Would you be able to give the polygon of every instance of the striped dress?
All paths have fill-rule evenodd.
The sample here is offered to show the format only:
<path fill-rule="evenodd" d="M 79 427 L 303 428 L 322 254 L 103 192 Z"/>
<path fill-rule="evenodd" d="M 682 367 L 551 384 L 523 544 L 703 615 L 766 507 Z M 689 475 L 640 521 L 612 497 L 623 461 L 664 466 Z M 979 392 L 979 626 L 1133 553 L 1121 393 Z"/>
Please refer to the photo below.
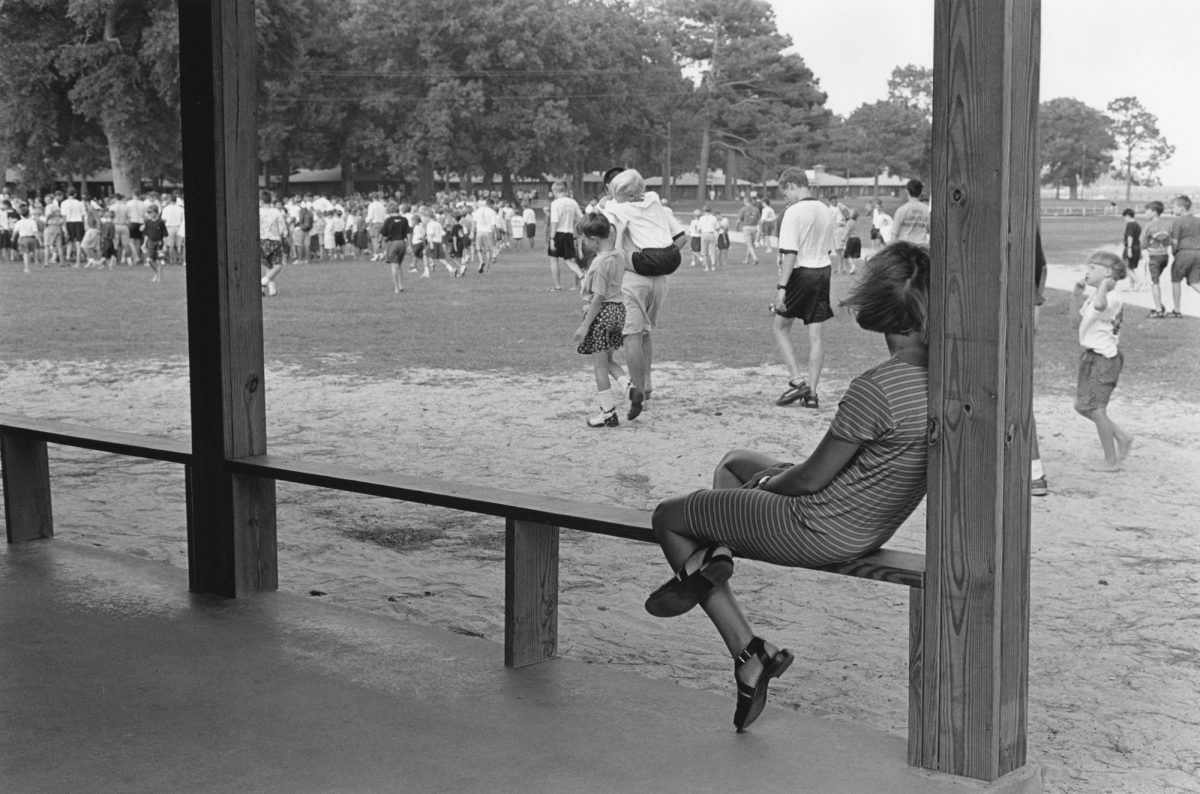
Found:
<path fill-rule="evenodd" d="M 928 369 L 893 358 L 854 378 L 842 399 L 829 431 L 833 436 L 860 445 L 857 453 L 823 490 L 813 494 L 788 496 L 751 488 L 696 491 L 684 500 L 689 536 L 726 544 L 739 556 L 787 566 L 815 567 L 853 559 L 883 546 L 926 495 Z"/>

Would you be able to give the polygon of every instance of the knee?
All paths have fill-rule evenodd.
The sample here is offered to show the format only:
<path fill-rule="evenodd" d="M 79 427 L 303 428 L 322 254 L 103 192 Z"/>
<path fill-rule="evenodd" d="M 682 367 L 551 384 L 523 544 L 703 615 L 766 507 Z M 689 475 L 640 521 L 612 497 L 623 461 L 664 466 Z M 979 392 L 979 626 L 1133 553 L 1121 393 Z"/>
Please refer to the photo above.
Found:
<path fill-rule="evenodd" d="M 683 510 L 683 497 L 671 497 L 659 503 L 653 511 L 651 520 L 652 530 L 655 540 L 661 544 L 666 537 L 682 526 Z"/>

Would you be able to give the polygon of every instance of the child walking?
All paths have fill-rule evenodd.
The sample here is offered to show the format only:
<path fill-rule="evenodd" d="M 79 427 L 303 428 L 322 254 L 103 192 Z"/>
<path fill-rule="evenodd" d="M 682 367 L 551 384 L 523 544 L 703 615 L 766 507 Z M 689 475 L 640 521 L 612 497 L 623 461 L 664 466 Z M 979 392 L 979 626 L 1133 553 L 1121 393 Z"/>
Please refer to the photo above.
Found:
<path fill-rule="evenodd" d="M 584 317 L 574 334 L 578 354 L 590 356 L 595 377 L 600 413 L 587 419 L 587 425 L 592 428 L 617 427 L 619 423 L 611 378 L 625 378 L 624 370 L 613 360 L 613 352 L 622 345 L 625 313 L 621 287 L 625 268 L 625 254 L 615 247 L 617 235 L 613 226 L 602 213 L 589 213 L 581 225 L 581 232 L 595 246 L 596 255 L 584 276 L 580 288 L 584 303 Z"/>
<path fill-rule="evenodd" d="M 657 617 L 679 616 L 699 604 L 713 621 L 733 658 L 737 700 L 733 721 L 738 732 L 747 728 L 765 708 L 769 680 L 780 676 L 793 662 L 794 656 L 756 636 L 729 587 L 734 555 L 785 566 L 816 567 L 854 559 L 882 547 L 919 504 L 926 494 L 927 432 L 927 317 L 929 258 L 925 249 L 904 241 L 885 247 L 871 262 L 845 302 L 863 329 L 882 333 L 891 357 L 851 381 L 825 436 L 803 462 L 789 465 L 759 452 L 738 449 L 727 453 L 714 470 L 713 488 L 663 500 L 653 513 L 652 528 L 675 575 L 646 599 L 646 610 Z"/>
<path fill-rule="evenodd" d="M 1123 355 L 1118 348 L 1120 327 L 1123 319 L 1124 303 L 1114 291 L 1115 284 L 1127 275 L 1127 266 L 1121 256 L 1107 251 L 1097 251 L 1088 258 L 1088 268 L 1082 281 L 1075 283 L 1072 306 L 1080 315 L 1078 339 L 1083 348 L 1079 364 L 1075 410 L 1095 424 L 1105 458 L 1101 471 L 1117 471 L 1132 448 L 1134 438 L 1109 418 L 1107 411 L 1109 401 L 1123 367 Z M 1093 292 L 1085 298 L 1086 288 L 1092 288 Z"/>

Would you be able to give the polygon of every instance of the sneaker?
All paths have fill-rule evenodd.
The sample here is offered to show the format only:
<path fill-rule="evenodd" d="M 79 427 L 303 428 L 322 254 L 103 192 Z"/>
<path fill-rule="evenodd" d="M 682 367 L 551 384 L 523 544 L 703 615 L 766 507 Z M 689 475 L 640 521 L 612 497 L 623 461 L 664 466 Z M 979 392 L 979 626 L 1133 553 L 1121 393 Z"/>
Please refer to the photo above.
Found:
<path fill-rule="evenodd" d="M 268 296 L 273 296 L 277 295 L 278 291 L 276 283 L 274 281 L 270 281 L 267 285 L 267 292 Z"/>
<path fill-rule="evenodd" d="M 615 427 L 619 426 L 619 420 L 615 408 L 607 411 L 603 411 L 598 415 L 588 418 L 587 423 L 588 427 L 594 428 L 607 427 Z"/>
<path fill-rule="evenodd" d="M 776 405 L 781 406 L 786 406 L 811 395 L 814 401 L 816 399 L 807 383 L 803 381 L 789 381 L 788 387 L 780 396 L 776 401 Z"/>
<path fill-rule="evenodd" d="M 461 265 L 457 271 L 457 276 L 461 278 L 464 277 L 467 269 L 466 265 Z"/>
<path fill-rule="evenodd" d="M 1030 491 L 1031 495 L 1040 497 L 1048 495 L 1048 484 L 1045 476 L 1031 479 Z"/>

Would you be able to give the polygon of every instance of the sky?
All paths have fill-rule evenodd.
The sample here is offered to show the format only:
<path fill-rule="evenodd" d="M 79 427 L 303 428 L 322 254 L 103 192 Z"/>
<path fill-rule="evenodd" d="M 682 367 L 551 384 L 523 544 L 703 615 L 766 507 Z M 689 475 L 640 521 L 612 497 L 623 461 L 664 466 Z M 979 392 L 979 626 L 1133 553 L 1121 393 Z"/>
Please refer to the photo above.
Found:
<path fill-rule="evenodd" d="M 1042 0 L 1041 101 L 1070 96 L 1102 111 L 1113 98 L 1136 95 L 1145 109 L 1158 116 L 1160 131 L 1177 150 L 1160 175 L 1165 185 L 1200 186 L 1200 59 L 1197 34 L 1200 29 L 1200 0 L 1154 0 L 1152 14 L 1140 10 L 1143 6 L 1123 0 Z M 772 0 L 779 30 L 793 38 L 793 51 L 803 57 L 828 95 L 827 107 L 844 116 L 860 105 L 886 98 L 888 79 L 894 66 L 909 64 L 933 66 L 933 0 Z"/>

